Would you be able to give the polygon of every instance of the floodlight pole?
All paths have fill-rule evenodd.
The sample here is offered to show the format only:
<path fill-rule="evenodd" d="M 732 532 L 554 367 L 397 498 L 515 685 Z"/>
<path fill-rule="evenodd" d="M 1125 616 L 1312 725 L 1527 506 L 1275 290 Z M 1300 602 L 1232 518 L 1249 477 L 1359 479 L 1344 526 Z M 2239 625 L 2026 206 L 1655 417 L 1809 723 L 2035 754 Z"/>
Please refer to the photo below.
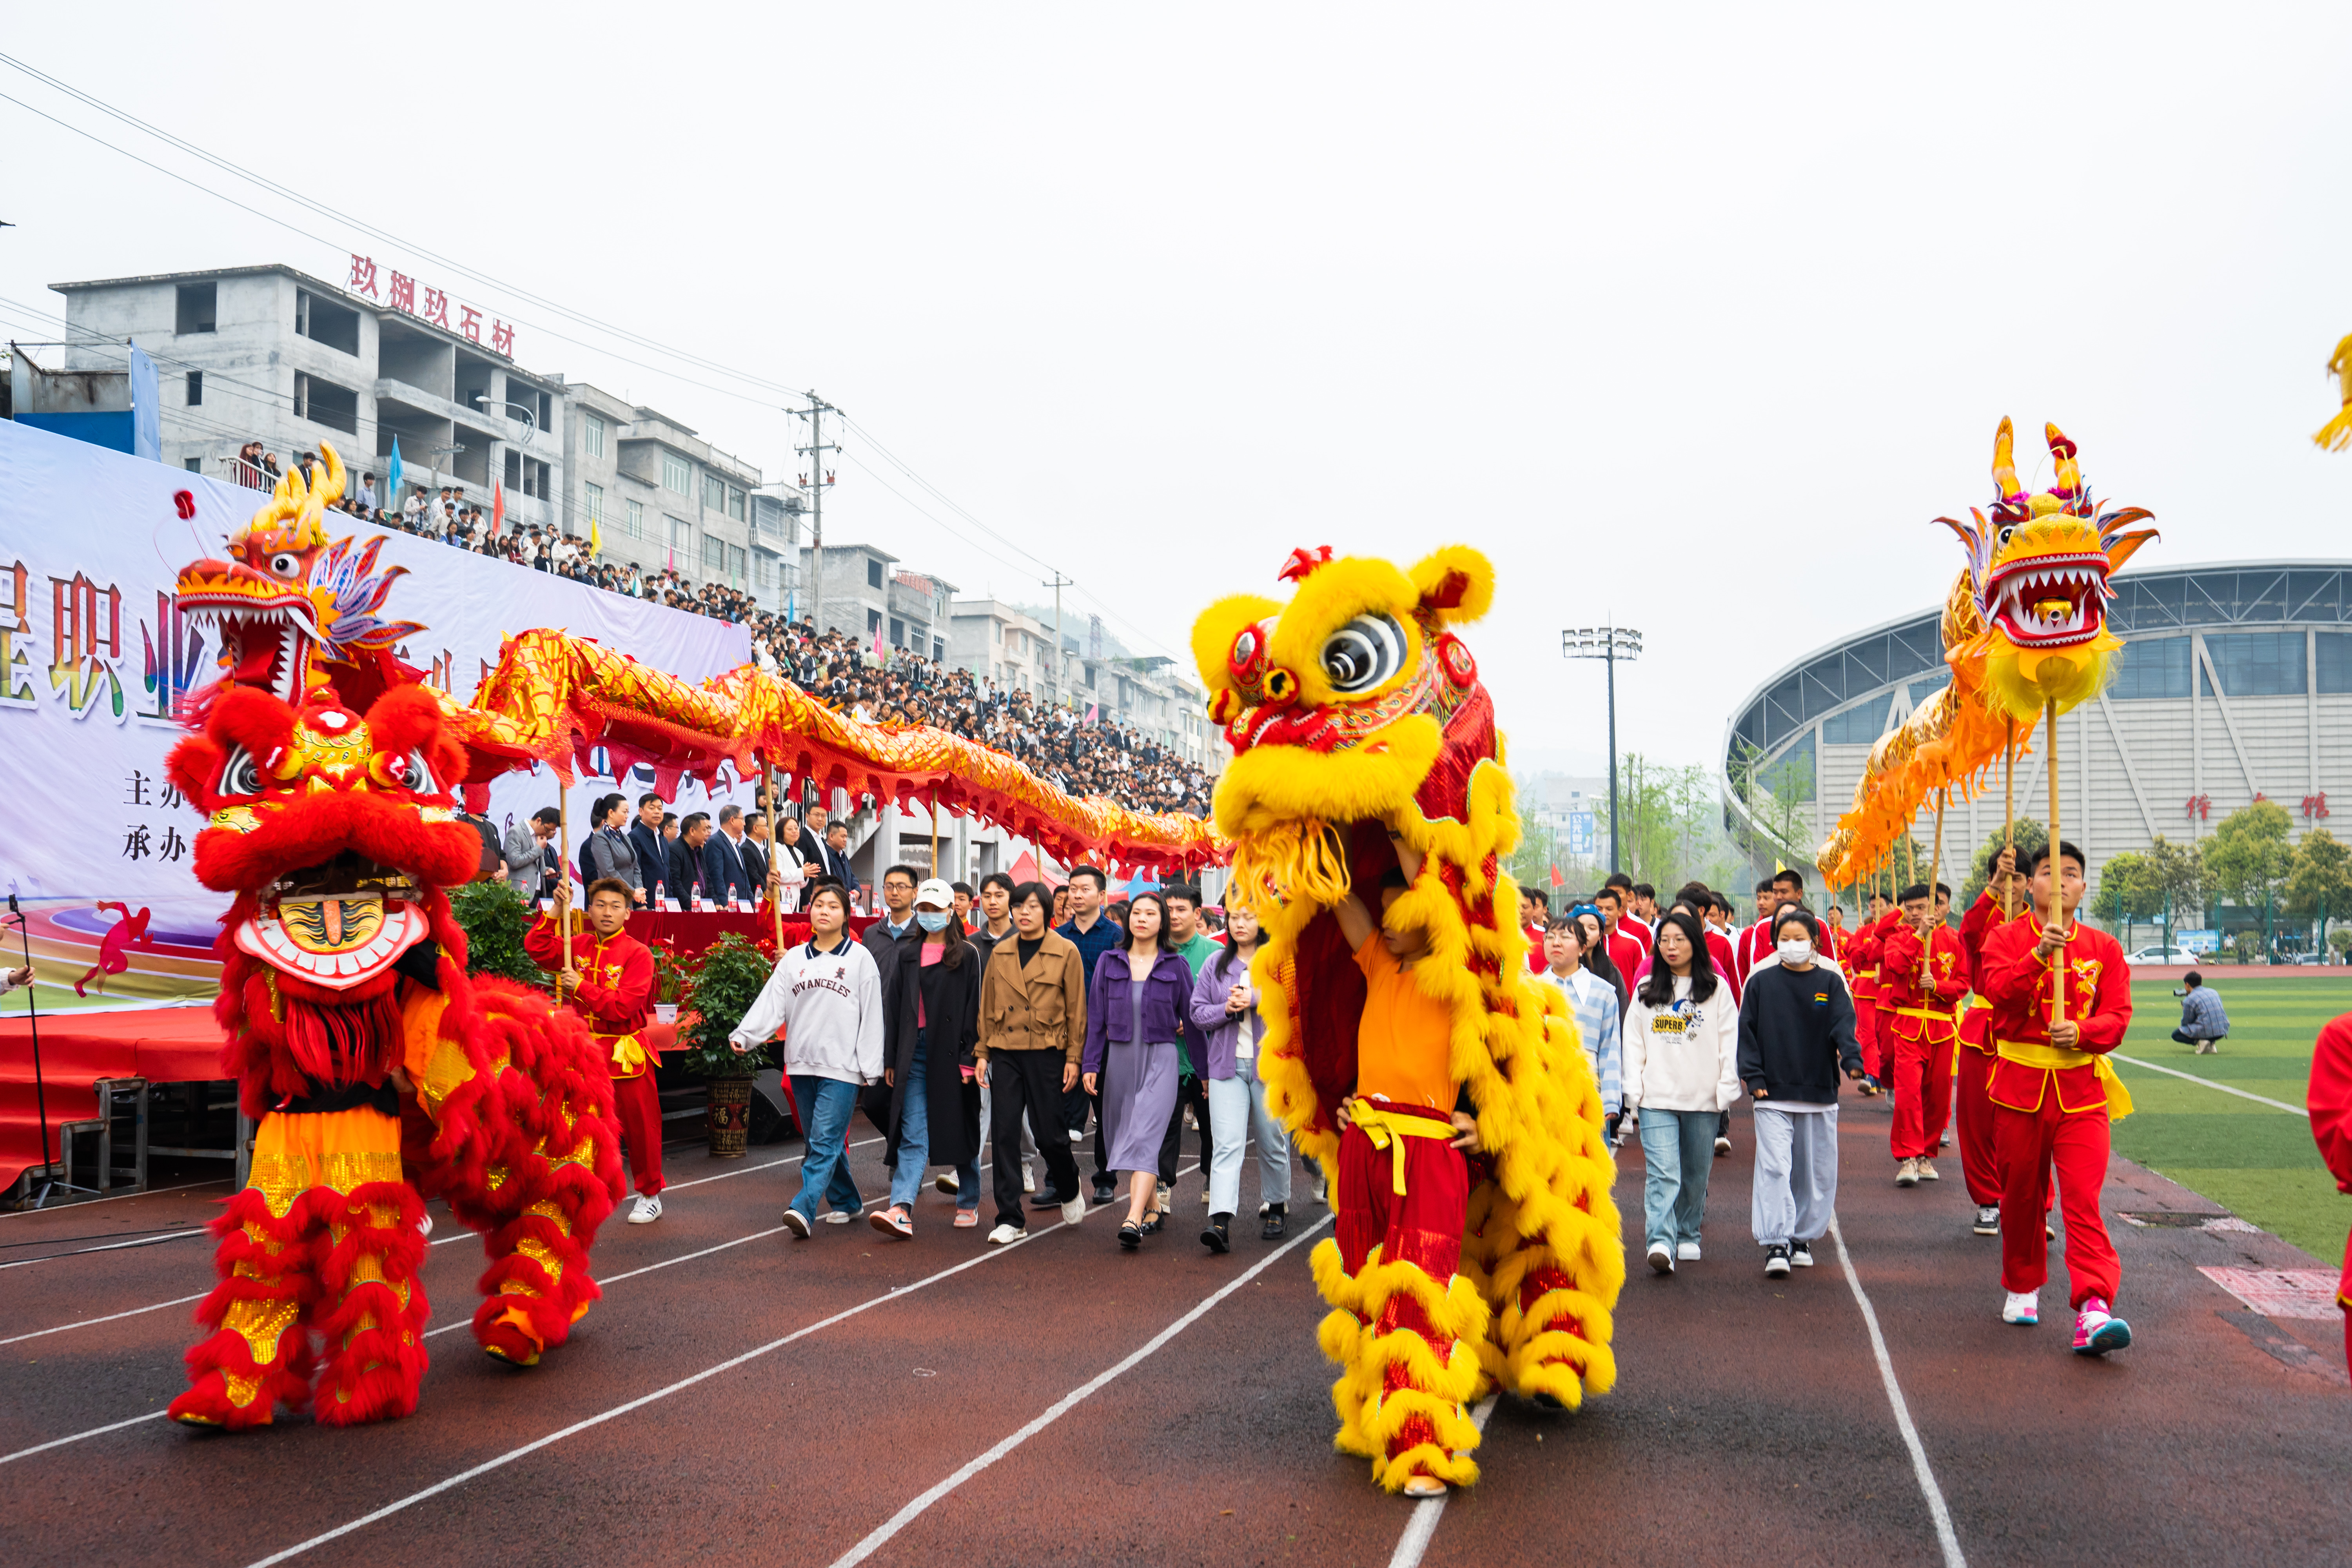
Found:
<path fill-rule="evenodd" d="M 1607 626 L 1570 629 L 1563 632 L 1563 657 L 1573 658 L 1601 658 L 1606 669 L 1611 828 L 1610 871 L 1622 870 L 1619 790 L 1615 730 L 1613 668 L 1617 652 L 1623 651 L 1630 658 L 1639 657 L 1642 635 L 1638 630 Z"/>
<path fill-rule="evenodd" d="M 1620 848 L 1620 812 L 1614 706 L 1613 656 L 1613 637 L 1604 646 L 1604 665 L 1606 673 L 1611 832 L 1610 869 L 1612 873 L 1622 868 Z"/>

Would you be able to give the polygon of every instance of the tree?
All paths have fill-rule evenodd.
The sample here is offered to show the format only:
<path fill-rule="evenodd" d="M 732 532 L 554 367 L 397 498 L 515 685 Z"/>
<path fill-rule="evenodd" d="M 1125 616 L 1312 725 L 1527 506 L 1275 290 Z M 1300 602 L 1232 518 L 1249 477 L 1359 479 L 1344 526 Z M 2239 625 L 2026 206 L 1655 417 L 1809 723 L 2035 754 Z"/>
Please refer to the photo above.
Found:
<path fill-rule="evenodd" d="M 2294 861 L 2294 852 L 2287 840 L 2293 826 L 2286 809 L 2273 802 L 2259 800 L 2228 816 L 2203 847 L 2202 859 L 2208 885 L 2243 909 L 2261 904 L 2267 914 Z"/>
<path fill-rule="evenodd" d="M 1990 832 L 1974 854 L 1966 871 L 1966 880 L 1955 907 L 1963 910 L 1971 907 L 1989 883 L 1984 869 L 2008 841 L 2001 827 L 1997 826 Z M 2029 856 L 2047 843 L 2047 830 L 2038 820 L 2021 816 L 2014 819 L 2014 842 L 2021 868 Z"/>
<path fill-rule="evenodd" d="M 1638 753 L 1627 753 L 1620 763 L 1620 851 L 1625 864 L 1617 868 L 1665 891 L 1693 879 L 1715 885 L 1738 879 L 1744 858 L 1724 832 L 1722 802 L 1706 768 L 1698 763 L 1676 767 L 1658 763 Z M 1611 822 L 1605 801 L 1595 803 L 1598 836 L 1605 846 Z"/>
<path fill-rule="evenodd" d="M 2319 946 L 2326 947 L 2329 920 L 2352 914 L 2352 848 L 2336 840 L 2327 828 L 2316 827 L 2308 832 L 2294 854 L 2285 880 L 2290 910 L 2303 919 L 2315 919 L 2320 922 Z"/>
<path fill-rule="evenodd" d="M 1810 841 L 1809 825 L 1815 789 L 1814 759 L 1810 752 L 1767 764 L 1762 750 L 1742 740 L 1733 760 L 1729 773 L 1735 791 L 1747 806 L 1761 843 L 1755 847 L 1790 864 L 1811 868 L 1817 848 Z"/>
<path fill-rule="evenodd" d="M 2099 872 L 2096 888 L 2091 900 L 2094 911 L 2102 918 L 2122 921 L 2146 919 L 2161 914 L 2162 901 L 2160 894 L 2151 898 L 2149 890 L 2153 868 L 2147 856 L 2136 851 L 2121 851 L 2108 858 Z"/>
<path fill-rule="evenodd" d="M 2174 929 L 2201 921 L 2205 875 L 2201 845 L 2197 843 L 2177 844 L 2158 834 L 2146 855 L 2145 886 L 2149 899 L 2150 918 L 2163 919 L 2168 945 Z"/>

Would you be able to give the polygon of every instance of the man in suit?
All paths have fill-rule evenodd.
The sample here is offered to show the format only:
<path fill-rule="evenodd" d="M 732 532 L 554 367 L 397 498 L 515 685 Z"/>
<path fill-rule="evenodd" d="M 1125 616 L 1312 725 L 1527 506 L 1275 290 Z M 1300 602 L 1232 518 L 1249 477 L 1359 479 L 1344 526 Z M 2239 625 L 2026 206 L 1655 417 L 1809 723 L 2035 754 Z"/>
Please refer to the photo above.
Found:
<path fill-rule="evenodd" d="M 848 825 L 845 822 L 832 822 L 825 830 L 823 861 L 826 874 L 841 883 L 854 899 L 858 895 L 861 886 L 850 864 L 848 847 Z"/>
<path fill-rule="evenodd" d="M 753 879 L 743 852 L 747 841 L 743 826 L 744 813 L 740 807 L 730 804 L 721 807 L 719 814 L 719 831 L 707 841 L 705 848 L 706 868 L 712 901 L 725 906 L 736 897 L 755 904 L 759 889 L 765 879 Z"/>
<path fill-rule="evenodd" d="M 639 796 L 636 817 L 628 829 L 630 842 L 636 854 L 636 862 L 649 900 L 664 896 L 656 890 L 656 884 L 667 886 L 669 858 L 660 831 L 665 805 L 657 793 L 646 792 Z"/>
<path fill-rule="evenodd" d="M 677 900 L 682 910 L 693 910 L 697 898 L 708 900 L 715 898 L 704 851 L 712 832 L 708 814 L 695 812 L 684 818 L 678 838 L 670 847 L 667 896 Z"/>
<path fill-rule="evenodd" d="M 751 878 L 755 893 L 764 895 L 770 878 L 772 847 L 767 813 L 761 809 L 747 814 L 744 819 L 745 837 L 740 847 L 747 870 Z"/>

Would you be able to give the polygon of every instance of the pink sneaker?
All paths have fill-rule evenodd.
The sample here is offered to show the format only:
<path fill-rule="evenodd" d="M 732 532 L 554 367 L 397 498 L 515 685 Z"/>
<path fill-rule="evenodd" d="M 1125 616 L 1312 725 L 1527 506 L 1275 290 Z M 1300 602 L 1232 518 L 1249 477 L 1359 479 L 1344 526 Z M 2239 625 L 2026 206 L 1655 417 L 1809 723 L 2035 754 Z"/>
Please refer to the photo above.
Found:
<path fill-rule="evenodd" d="M 874 1213 L 869 1217 L 869 1222 L 876 1230 L 900 1238 L 912 1238 L 914 1230 L 904 1207 L 895 1206 Z"/>
<path fill-rule="evenodd" d="M 2128 1322 L 2111 1313 L 2104 1298 L 2086 1298 L 2078 1312 L 2072 1349 L 2079 1355 L 2096 1357 L 2127 1347 L 2133 1339 Z"/>

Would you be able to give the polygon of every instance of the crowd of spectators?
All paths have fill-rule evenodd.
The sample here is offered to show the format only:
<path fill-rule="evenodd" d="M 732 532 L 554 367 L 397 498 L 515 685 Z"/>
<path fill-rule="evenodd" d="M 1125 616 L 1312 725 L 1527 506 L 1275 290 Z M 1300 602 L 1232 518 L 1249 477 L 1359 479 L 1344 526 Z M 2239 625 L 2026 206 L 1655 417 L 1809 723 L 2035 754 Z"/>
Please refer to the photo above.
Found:
<path fill-rule="evenodd" d="M 1089 722 L 1079 713 L 908 650 L 891 648 L 878 660 L 869 641 L 761 610 L 750 594 L 719 584 L 696 584 L 676 572 L 592 558 L 585 542 L 538 524 L 494 529 L 490 515 L 456 487 L 410 486 L 401 499 L 383 494 L 374 473 L 362 472 L 333 509 L 394 530 L 623 594 L 747 626 L 761 667 L 790 679 L 828 707 L 871 722 L 932 726 L 1007 752 L 1074 797 L 1105 796 L 1135 810 L 1208 815 L 1211 782 L 1201 767 L 1121 723 Z M 242 457 L 246 464 L 275 479 L 277 460 L 256 446 Z M 306 451 L 297 460 L 308 478 L 320 459 Z"/>

